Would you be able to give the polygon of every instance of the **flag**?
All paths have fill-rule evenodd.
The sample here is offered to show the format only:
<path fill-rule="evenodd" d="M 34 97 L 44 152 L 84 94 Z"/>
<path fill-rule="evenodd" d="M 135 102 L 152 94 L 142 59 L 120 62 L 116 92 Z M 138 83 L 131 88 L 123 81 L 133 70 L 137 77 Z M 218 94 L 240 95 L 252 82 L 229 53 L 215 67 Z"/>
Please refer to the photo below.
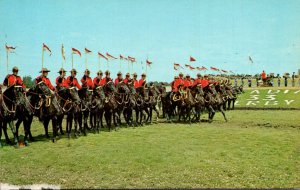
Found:
<path fill-rule="evenodd" d="M 203 70 L 207 70 L 207 68 L 203 66 L 202 67 L 201 69 Z"/>
<path fill-rule="evenodd" d="M 117 59 L 117 58 L 113 56 L 108 53 L 106 53 L 106 55 L 108 58 Z"/>
<path fill-rule="evenodd" d="M 184 69 L 180 64 L 176 63 L 174 63 L 174 67 L 178 68 L 179 67 L 183 69 Z"/>
<path fill-rule="evenodd" d="M 249 60 L 252 64 L 253 62 L 253 61 L 251 57 L 249 55 Z"/>
<path fill-rule="evenodd" d="M 52 54 L 52 53 L 50 49 L 47 45 L 43 43 L 43 51 L 46 50 L 50 52 L 50 57 Z"/>
<path fill-rule="evenodd" d="M 229 72 L 225 70 L 221 70 L 222 72 L 227 73 Z"/>
<path fill-rule="evenodd" d="M 190 67 L 190 65 L 189 64 L 185 64 L 185 67 Z"/>
<path fill-rule="evenodd" d="M 99 57 L 101 57 L 107 60 L 108 60 L 108 58 L 104 56 L 104 55 L 99 52 L 98 53 Z"/>
<path fill-rule="evenodd" d="M 130 62 L 135 62 L 136 61 L 134 57 L 132 57 L 128 56 L 128 60 L 132 61 Z"/>
<path fill-rule="evenodd" d="M 195 62 L 197 60 L 191 56 L 190 57 L 190 62 Z"/>
<path fill-rule="evenodd" d="M 191 66 L 190 67 L 189 66 L 190 70 L 194 70 L 195 68 Z"/>
<path fill-rule="evenodd" d="M 177 66 L 174 64 L 174 70 L 178 70 Z"/>
<path fill-rule="evenodd" d="M 64 45 L 62 43 L 61 54 L 62 52 L 62 57 L 65 61 L 65 56 Z"/>
<path fill-rule="evenodd" d="M 147 59 L 146 62 L 148 66 L 149 64 L 149 66 L 153 63 Z"/>
<path fill-rule="evenodd" d="M 9 46 L 5 45 L 6 50 L 9 52 L 14 52 L 12 51 L 16 49 L 16 47 L 10 46 Z"/>
<path fill-rule="evenodd" d="M 210 67 L 211 70 L 215 71 L 219 71 L 220 70 L 214 67 Z"/>
<path fill-rule="evenodd" d="M 125 57 L 120 54 L 120 58 L 122 61 Z"/>
<path fill-rule="evenodd" d="M 86 48 L 85 49 L 85 53 L 87 54 L 92 53 L 92 51 Z"/>
<path fill-rule="evenodd" d="M 78 50 L 74 48 L 72 48 L 72 52 L 73 54 L 77 54 L 81 56 L 81 52 Z"/>

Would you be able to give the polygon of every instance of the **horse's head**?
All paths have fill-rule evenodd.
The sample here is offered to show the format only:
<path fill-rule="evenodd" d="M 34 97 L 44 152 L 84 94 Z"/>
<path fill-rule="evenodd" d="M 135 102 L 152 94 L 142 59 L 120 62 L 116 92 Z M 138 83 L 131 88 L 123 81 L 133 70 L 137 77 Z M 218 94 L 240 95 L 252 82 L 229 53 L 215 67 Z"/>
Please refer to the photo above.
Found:
<path fill-rule="evenodd" d="M 105 95 L 104 90 L 102 86 L 97 86 L 99 87 L 94 88 L 94 96 L 98 96 L 100 99 L 104 99 L 105 97 Z"/>
<path fill-rule="evenodd" d="M 71 87 L 67 89 L 68 94 L 70 99 L 76 103 L 76 104 L 80 104 L 81 101 L 79 96 L 78 93 L 77 89 L 75 87 Z"/>
<path fill-rule="evenodd" d="M 141 96 L 146 100 L 150 99 L 149 98 L 149 88 L 147 88 L 143 86 L 137 88 L 137 93 Z"/>
<path fill-rule="evenodd" d="M 123 82 L 119 82 L 116 87 L 118 92 L 121 93 L 129 94 L 130 92 L 130 90 L 127 85 Z"/>
<path fill-rule="evenodd" d="M 106 93 L 116 93 L 117 91 L 115 86 L 113 82 L 111 81 L 110 81 L 106 83 L 104 87 L 105 94 Z"/>

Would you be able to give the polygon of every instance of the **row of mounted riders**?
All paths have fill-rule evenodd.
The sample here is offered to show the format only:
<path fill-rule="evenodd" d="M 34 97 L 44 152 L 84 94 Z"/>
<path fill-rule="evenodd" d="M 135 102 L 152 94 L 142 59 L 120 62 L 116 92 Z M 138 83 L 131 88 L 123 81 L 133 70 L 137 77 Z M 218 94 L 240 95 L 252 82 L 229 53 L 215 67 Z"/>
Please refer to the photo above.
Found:
<path fill-rule="evenodd" d="M 98 86 L 91 90 L 87 88 L 82 88 L 78 91 L 75 87 L 61 88 L 55 92 L 51 91 L 45 83 L 41 81 L 26 91 L 20 86 L 10 86 L 3 93 L 0 89 L 0 147 L 1 145 L 2 128 L 5 135 L 6 141 L 11 144 L 7 132 L 7 125 L 9 126 L 14 136 L 14 144 L 18 147 L 19 137 L 18 130 L 22 121 L 24 128 L 24 142 L 27 147 L 29 140 L 34 141 L 31 131 L 31 126 L 34 116 L 38 117 L 43 124 L 45 129 L 45 135 L 49 139 L 48 128 L 49 122 L 52 121 L 52 128 L 53 132 L 52 141 L 55 142 L 58 135 L 58 131 L 63 134 L 62 124 L 64 116 L 66 115 L 66 132 L 69 138 L 71 137 L 71 131 L 73 123 L 75 128 L 74 133 L 75 137 L 81 134 L 86 135 L 87 128 L 99 133 L 103 125 L 102 118 L 105 117 L 106 123 L 110 132 L 112 129 L 112 121 L 115 129 L 121 125 L 121 115 L 123 114 L 126 125 L 142 125 L 146 122 L 152 122 L 152 115 L 153 109 L 156 113 L 156 119 L 158 119 L 159 113 L 157 106 L 161 106 L 163 113 L 163 117 L 172 122 L 173 117 L 178 115 L 178 121 L 182 120 L 190 122 L 200 122 L 200 114 L 204 111 L 208 111 L 208 121 L 211 122 L 217 110 L 221 111 L 226 121 L 225 110 L 234 108 L 234 103 L 238 94 L 243 91 L 242 87 L 233 87 L 227 84 L 210 85 L 204 88 L 200 85 L 193 86 L 182 90 L 181 86 L 177 92 L 167 92 L 166 87 L 162 82 L 156 85 L 151 83 L 135 88 L 133 83 L 126 83 L 121 82 L 116 85 L 111 81 L 103 86 Z M 133 110 L 136 113 L 135 122 L 133 118 Z M 88 125 L 88 119 L 90 116 L 90 128 Z M 17 121 L 15 126 L 13 121 Z"/>

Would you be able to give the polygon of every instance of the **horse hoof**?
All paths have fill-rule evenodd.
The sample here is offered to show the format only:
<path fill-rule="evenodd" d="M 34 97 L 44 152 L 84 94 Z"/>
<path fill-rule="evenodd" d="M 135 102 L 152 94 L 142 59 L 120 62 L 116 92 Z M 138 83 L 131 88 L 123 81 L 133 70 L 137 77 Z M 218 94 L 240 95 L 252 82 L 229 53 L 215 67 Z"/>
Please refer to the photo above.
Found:
<path fill-rule="evenodd" d="M 54 138 L 53 140 L 52 138 L 52 142 L 55 143 L 58 141 Z"/>
<path fill-rule="evenodd" d="M 29 146 L 29 145 L 28 141 L 26 141 L 24 142 L 25 146 Z"/>
<path fill-rule="evenodd" d="M 13 143 L 9 140 L 6 140 L 6 144 L 12 145 L 11 144 Z"/>
<path fill-rule="evenodd" d="M 50 136 L 48 135 L 45 136 L 46 138 L 50 138 Z"/>
<path fill-rule="evenodd" d="M 64 135 L 64 132 L 61 132 L 61 135 Z"/>
<path fill-rule="evenodd" d="M 28 139 L 32 142 L 34 142 L 36 140 L 32 137 L 31 137 Z"/>
<path fill-rule="evenodd" d="M 71 135 L 69 133 L 67 137 L 68 137 L 69 140 L 71 137 Z"/>

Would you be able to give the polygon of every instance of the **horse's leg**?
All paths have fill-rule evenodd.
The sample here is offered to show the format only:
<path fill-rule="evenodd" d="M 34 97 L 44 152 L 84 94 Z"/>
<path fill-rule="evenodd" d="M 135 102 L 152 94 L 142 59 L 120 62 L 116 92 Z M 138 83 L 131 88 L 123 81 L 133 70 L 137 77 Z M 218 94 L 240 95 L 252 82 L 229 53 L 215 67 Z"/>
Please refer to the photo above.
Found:
<path fill-rule="evenodd" d="M 7 130 L 7 121 L 4 121 L 2 126 L 5 137 L 6 143 L 8 144 L 12 144 L 12 143 L 8 135 Z"/>
<path fill-rule="evenodd" d="M 100 123 L 100 128 L 102 127 L 103 128 L 104 128 L 103 121 L 103 117 L 104 111 L 102 108 L 100 111 L 99 117 Z M 100 130 L 101 129 L 99 129 L 99 130 Z"/>
<path fill-rule="evenodd" d="M 50 118 L 49 117 L 45 117 L 43 123 L 45 131 L 45 134 L 46 138 L 50 138 L 48 131 L 48 127 L 50 120 Z"/>
<path fill-rule="evenodd" d="M 2 136 L 2 130 L 3 126 L 2 128 L 3 124 L 3 123 L 4 122 L 0 121 L 0 149 L 2 146 L 1 138 Z"/>
<path fill-rule="evenodd" d="M 224 111 L 222 106 L 220 106 L 220 110 L 223 115 L 224 118 L 226 122 L 228 121 L 225 114 L 225 111 Z"/>
<path fill-rule="evenodd" d="M 81 134 L 82 130 L 82 122 L 83 124 L 82 119 L 83 115 L 81 111 L 79 113 L 75 113 L 75 118 L 73 119 L 76 119 L 79 126 L 79 134 Z"/>
<path fill-rule="evenodd" d="M 69 139 L 71 137 L 71 133 L 72 125 L 73 118 L 72 114 L 68 114 L 67 116 L 66 123 L 66 129 L 68 136 Z"/>
<path fill-rule="evenodd" d="M 64 134 L 62 126 L 63 119 L 64 115 L 61 115 L 57 116 L 57 125 L 60 131 L 61 135 L 65 135 Z"/>
<path fill-rule="evenodd" d="M 215 113 L 215 111 L 211 105 L 209 105 L 208 108 L 209 117 L 208 118 L 208 122 L 211 123 L 214 115 Z"/>
<path fill-rule="evenodd" d="M 29 139 L 32 143 L 34 140 L 34 139 L 31 132 L 31 125 L 33 120 L 33 116 L 29 116 L 27 120 L 27 124 L 28 130 Z"/>
<path fill-rule="evenodd" d="M 16 132 L 13 121 L 11 119 L 8 123 L 11 130 L 14 136 L 14 142 L 16 147 L 20 146 L 19 145 L 18 140 L 16 136 Z"/>
<path fill-rule="evenodd" d="M 57 130 L 57 118 L 55 115 L 52 119 L 52 132 L 53 130 L 52 142 L 55 143 L 56 142 Z"/>
<path fill-rule="evenodd" d="M 16 136 L 19 142 L 19 129 L 20 125 L 23 121 L 23 119 L 19 118 L 18 119 L 16 123 Z M 25 130 L 25 125 L 24 128 Z M 24 123 L 23 124 L 24 126 Z"/>
<path fill-rule="evenodd" d="M 159 114 L 159 109 L 158 111 L 156 107 L 155 104 L 153 108 L 156 113 L 156 122 L 158 122 Z"/>
<path fill-rule="evenodd" d="M 28 117 L 24 117 L 26 118 L 23 118 L 23 125 L 25 134 L 24 138 L 24 142 L 25 146 L 29 146 L 28 140 L 29 132 Z"/>
<path fill-rule="evenodd" d="M 85 137 L 86 135 L 86 130 L 89 129 L 87 122 L 89 113 L 88 111 L 84 111 L 83 114 L 84 124 L 83 129 L 83 133 Z"/>

